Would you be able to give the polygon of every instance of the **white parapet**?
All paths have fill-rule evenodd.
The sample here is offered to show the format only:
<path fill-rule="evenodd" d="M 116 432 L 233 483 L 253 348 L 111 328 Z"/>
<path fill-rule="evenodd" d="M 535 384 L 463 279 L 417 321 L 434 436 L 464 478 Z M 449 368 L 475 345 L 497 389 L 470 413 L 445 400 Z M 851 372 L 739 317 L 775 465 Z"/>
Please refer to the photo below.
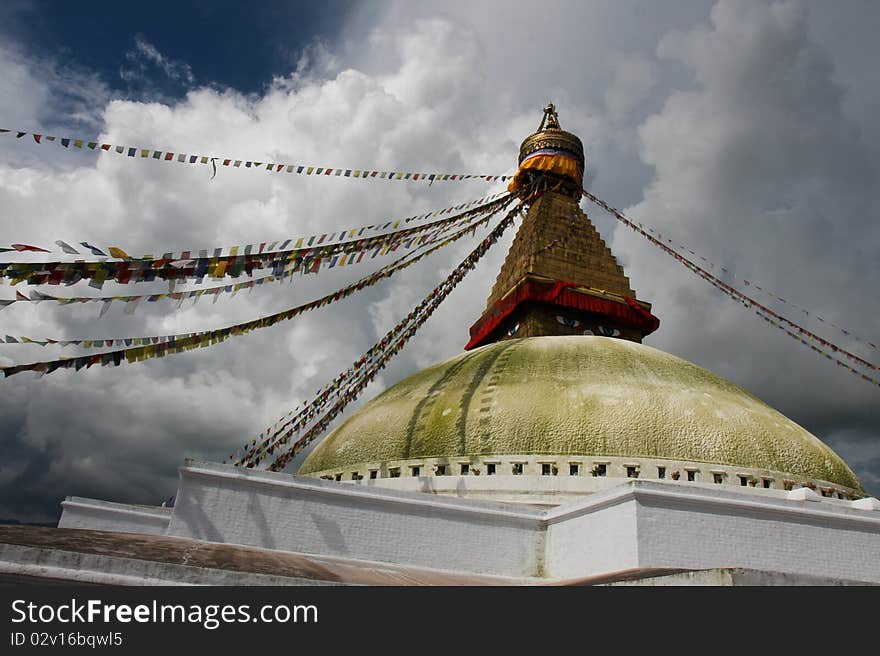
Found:
<path fill-rule="evenodd" d="M 133 505 L 110 502 L 73 496 L 69 496 L 62 503 L 62 514 L 58 524 L 58 528 L 76 528 L 155 535 L 165 535 L 172 515 L 172 508 Z"/>
<path fill-rule="evenodd" d="M 541 567 L 542 510 L 409 492 L 363 488 L 318 479 L 236 468 L 226 465 L 188 461 L 180 470 L 180 482 L 168 535 L 312 554 L 317 554 L 469 572 L 515 576 L 533 576 Z"/>
<path fill-rule="evenodd" d="M 579 502 L 562 506 L 547 513 L 546 576 L 554 578 L 580 577 L 633 568 L 676 568 L 685 569 L 742 568 L 799 575 L 880 583 L 880 513 L 846 501 L 807 495 L 797 500 L 788 498 L 790 493 L 716 488 L 676 485 L 645 481 L 633 481 Z"/>
<path fill-rule="evenodd" d="M 868 498 L 859 499 L 851 502 L 852 507 L 865 510 L 880 511 L 880 500 L 873 497 L 866 497 Z"/>
<path fill-rule="evenodd" d="M 189 460 L 180 470 L 180 485 L 168 535 L 195 539 L 473 573 L 570 579 L 638 568 L 706 569 L 735 567 L 844 580 L 880 582 L 880 515 L 870 503 L 833 499 L 807 493 L 656 481 L 621 480 L 619 485 L 548 510 L 408 491 L 380 489 Z"/>
<path fill-rule="evenodd" d="M 598 576 L 625 570 L 652 568 L 681 569 L 742 568 L 832 579 L 880 583 L 880 502 L 873 498 L 854 501 L 826 498 L 805 488 L 789 491 L 717 486 L 667 481 L 621 480 L 619 484 L 550 509 L 458 498 L 427 492 L 373 488 L 189 460 L 180 470 L 180 482 L 175 509 L 128 505 L 73 497 L 65 499 L 59 527 L 184 537 L 211 542 L 242 544 L 286 551 L 472 573 L 564 579 Z"/>

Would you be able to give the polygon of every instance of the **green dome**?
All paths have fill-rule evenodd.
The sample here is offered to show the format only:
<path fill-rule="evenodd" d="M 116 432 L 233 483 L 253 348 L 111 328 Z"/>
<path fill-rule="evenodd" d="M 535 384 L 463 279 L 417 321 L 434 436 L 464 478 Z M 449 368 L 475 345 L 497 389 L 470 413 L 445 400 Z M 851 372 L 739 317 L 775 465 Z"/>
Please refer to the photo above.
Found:
<path fill-rule="evenodd" d="M 534 454 L 644 457 L 760 468 L 797 475 L 861 489 L 858 479 L 841 458 L 811 433 L 735 385 L 687 361 L 642 344 L 612 338 L 585 336 L 554 336 L 509 340 L 490 344 L 427 368 L 395 385 L 365 405 L 319 444 L 301 466 L 299 473 L 306 474 L 365 463 L 447 456 Z"/>

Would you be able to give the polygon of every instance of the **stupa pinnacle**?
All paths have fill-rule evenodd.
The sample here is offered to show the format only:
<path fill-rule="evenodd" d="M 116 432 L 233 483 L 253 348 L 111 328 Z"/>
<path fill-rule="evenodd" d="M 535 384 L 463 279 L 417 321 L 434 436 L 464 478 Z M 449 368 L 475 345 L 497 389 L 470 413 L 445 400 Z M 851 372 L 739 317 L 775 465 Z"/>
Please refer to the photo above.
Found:
<path fill-rule="evenodd" d="M 486 311 L 472 327 L 467 350 L 487 343 L 516 338 L 558 335 L 601 335 L 641 342 L 643 337 L 657 329 L 660 321 L 651 314 L 651 304 L 637 300 L 627 276 L 580 206 L 584 160 L 583 145 L 578 137 L 561 129 L 555 106 L 551 102 L 546 108 L 538 130 L 523 141 L 520 151 L 520 169 L 510 186 L 511 191 L 537 190 L 537 198 L 532 202 L 507 256 L 488 299 Z"/>

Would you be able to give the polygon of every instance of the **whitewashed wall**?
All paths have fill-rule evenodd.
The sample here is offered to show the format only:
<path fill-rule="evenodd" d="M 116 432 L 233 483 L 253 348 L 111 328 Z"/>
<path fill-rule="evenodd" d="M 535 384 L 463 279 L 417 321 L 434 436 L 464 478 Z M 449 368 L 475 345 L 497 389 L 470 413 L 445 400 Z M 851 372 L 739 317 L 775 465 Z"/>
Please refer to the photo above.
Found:
<path fill-rule="evenodd" d="M 635 498 L 631 495 L 621 495 L 622 490 L 630 490 L 630 485 L 607 493 L 597 495 L 587 503 L 577 502 L 562 507 L 548 514 L 546 532 L 545 576 L 556 578 L 572 578 L 589 576 L 635 568 L 639 566 L 638 530 Z"/>
<path fill-rule="evenodd" d="M 880 512 L 855 508 L 850 502 L 819 499 L 816 495 L 800 501 L 770 497 L 754 498 L 745 503 L 734 495 L 704 492 L 688 497 L 671 494 L 664 490 L 652 489 L 638 495 L 638 539 L 639 561 L 642 566 L 700 568 L 723 567 L 739 567 L 827 577 L 880 582 Z"/>
<path fill-rule="evenodd" d="M 172 514 L 172 508 L 155 508 L 108 502 L 78 497 L 68 497 L 62 504 L 62 515 L 58 524 L 58 528 L 79 528 L 141 534 L 162 535 L 166 533 Z"/>
<path fill-rule="evenodd" d="M 414 493 L 362 489 L 355 486 L 293 476 L 241 470 L 207 463 L 189 463 L 180 469 L 181 479 L 168 535 L 284 550 L 480 573 L 533 577 L 539 570 L 542 530 L 541 511 L 524 508 L 506 508 L 482 502 Z"/>
<path fill-rule="evenodd" d="M 170 524 L 167 511 L 68 498 L 60 526 L 146 533 L 164 533 L 168 535 L 273 549 L 475 573 L 560 579 L 600 575 L 635 568 L 740 568 L 846 580 L 880 582 L 880 502 L 871 498 L 855 501 L 824 498 L 805 488 L 790 491 L 629 479 L 612 488 L 548 510 L 417 492 L 373 488 L 287 475 L 237 469 L 227 465 L 188 461 L 180 470 L 180 484 Z"/>
<path fill-rule="evenodd" d="M 547 514 L 546 576 L 557 578 L 588 576 L 634 568 L 680 568 L 684 569 L 741 568 L 880 583 L 880 505 L 875 500 L 849 501 L 826 499 L 805 488 L 788 492 L 769 490 L 731 490 L 702 486 L 635 481 L 593 496 L 589 501 L 560 507 Z"/>

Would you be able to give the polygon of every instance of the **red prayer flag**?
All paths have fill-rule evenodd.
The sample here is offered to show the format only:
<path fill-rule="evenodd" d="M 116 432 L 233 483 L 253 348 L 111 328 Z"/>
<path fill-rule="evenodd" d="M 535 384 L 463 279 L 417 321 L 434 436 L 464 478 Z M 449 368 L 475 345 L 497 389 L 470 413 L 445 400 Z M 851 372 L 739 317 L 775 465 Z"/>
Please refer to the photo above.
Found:
<path fill-rule="evenodd" d="M 47 253 L 51 251 L 34 246 L 25 244 L 11 244 L 11 247 L 20 252 L 25 251 L 39 252 L 43 252 Z"/>

